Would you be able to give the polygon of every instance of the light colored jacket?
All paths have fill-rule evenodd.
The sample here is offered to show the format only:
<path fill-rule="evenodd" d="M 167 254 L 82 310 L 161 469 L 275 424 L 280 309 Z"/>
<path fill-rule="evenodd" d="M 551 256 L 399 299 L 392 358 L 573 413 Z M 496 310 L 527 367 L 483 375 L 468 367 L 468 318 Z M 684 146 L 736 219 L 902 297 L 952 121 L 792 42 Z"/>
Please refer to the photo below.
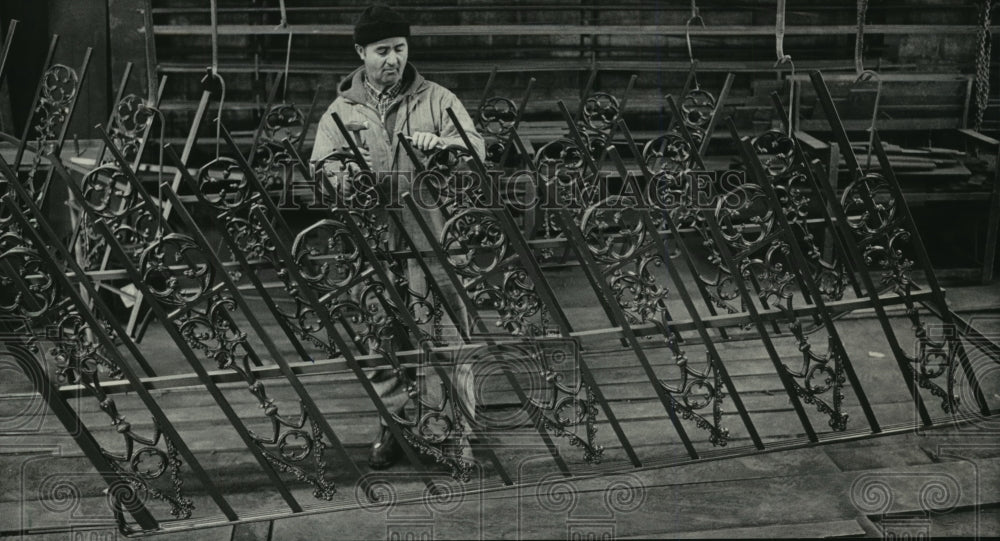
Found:
<path fill-rule="evenodd" d="M 314 162 L 347 145 L 330 114 L 336 111 L 346 126 L 363 126 L 367 129 L 357 132 L 360 146 L 368 150 L 371 158 L 370 167 L 377 172 L 391 171 L 410 172 L 414 170 L 414 166 L 398 141 L 397 133 L 401 132 L 407 135 L 417 132 L 428 132 L 439 136 L 445 145 L 465 145 L 446 111 L 451 107 L 468 135 L 476 153 L 482 158 L 484 154 L 484 143 L 462 103 L 451 91 L 422 77 L 411 63 L 404 68 L 403 81 L 409 83 L 406 90 L 399 95 L 389 111 L 396 109 L 395 124 L 390 131 L 386 128 L 385 121 L 374 108 L 368 105 L 363 79 L 364 67 L 360 67 L 338 85 L 338 96 L 328 108 L 320 120 L 310 161 Z"/>

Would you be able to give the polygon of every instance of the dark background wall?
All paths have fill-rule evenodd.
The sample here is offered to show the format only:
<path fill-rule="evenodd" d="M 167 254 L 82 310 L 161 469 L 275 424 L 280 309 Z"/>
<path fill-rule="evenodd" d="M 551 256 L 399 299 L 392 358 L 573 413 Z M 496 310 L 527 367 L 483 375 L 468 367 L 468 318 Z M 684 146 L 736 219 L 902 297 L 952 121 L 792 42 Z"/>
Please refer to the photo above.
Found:
<path fill-rule="evenodd" d="M 4 108 L 0 110 L 0 127 L 7 133 L 22 133 L 25 121 L 28 115 L 34 93 L 35 84 L 41 74 L 49 39 L 48 7 L 46 2 L 35 2 L 28 0 L 6 0 L 0 3 L 0 31 L 5 39 L 11 19 L 19 20 L 12 48 L 17 54 L 10 54 L 7 59 L 6 92 L 1 93 Z"/>
<path fill-rule="evenodd" d="M 5 115 L 5 131 L 22 134 L 41 73 L 52 34 L 60 35 L 54 61 L 79 70 L 87 47 L 92 48 L 92 54 L 73 121 L 69 129 L 69 137 L 87 138 L 97 136 L 92 127 L 107 120 L 110 105 L 108 51 L 108 11 L 107 0 L 4 0 L 0 5 L 0 19 L 5 33 L 10 19 L 18 19 L 18 24 L 8 66 L 7 84 L 9 109 Z"/>
<path fill-rule="evenodd" d="M 476 101 L 492 65 L 502 66 L 497 88 L 521 89 L 529 75 L 538 78 L 530 115 L 554 112 L 554 100 L 574 97 L 585 82 L 588 62 L 642 63 L 632 106 L 637 113 L 659 113 L 663 93 L 675 91 L 683 84 L 687 52 L 683 37 L 620 33 L 613 35 L 490 35 L 413 37 L 412 60 L 465 100 Z M 38 78 L 50 34 L 62 36 L 56 60 L 78 67 L 86 47 L 93 47 L 91 66 L 70 133 L 91 138 L 94 124 L 105 121 L 126 61 L 136 65 L 130 92 L 146 94 L 146 47 L 141 10 L 152 4 L 156 26 L 208 25 L 208 0 L 2 0 L 0 15 L 4 28 L 12 17 L 21 21 L 9 67 L 7 109 L 1 109 L 3 121 L 20 131 Z M 542 10 L 522 2 L 485 2 L 477 0 L 432 0 L 394 3 L 417 25 L 506 25 L 557 24 L 582 25 L 684 25 L 690 5 L 685 1 L 621 0 L 612 4 L 587 0 L 559 0 L 546 3 Z M 267 83 L 284 65 L 286 36 L 233 35 L 220 37 L 220 60 L 227 83 L 230 121 L 255 126 L 254 105 L 263 100 Z M 887 70 L 972 74 L 976 55 L 975 31 L 964 35 L 869 35 L 866 40 L 866 63 Z M 210 37 L 203 35 L 162 35 L 155 39 L 156 60 L 171 73 L 164 97 L 171 133 L 182 133 L 200 93 L 200 81 L 210 60 Z M 347 36 L 296 35 L 291 58 L 290 99 L 308 104 L 317 85 L 330 89 L 324 100 L 332 98 L 332 87 L 356 62 Z M 914 0 L 870 3 L 867 24 L 976 25 L 979 0 Z M 726 63 L 739 70 L 756 63 L 774 62 L 773 34 L 701 37 L 694 40 L 695 53 L 703 63 Z M 801 68 L 822 64 L 824 71 L 853 68 L 853 34 L 822 35 L 788 36 L 784 46 Z M 698 3 L 708 27 L 728 25 L 774 27 L 774 0 L 703 0 Z M 788 3 L 787 25 L 855 25 L 855 1 L 792 0 Z M 290 24 L 350 24 L 367 1 L 288 0 Z M 220 0 L 220 24 L 278 25 L 278 0 Z M 732 96 L 737 101 L 756 92 L 755 83 L 775 79 L 775 74 L 758 71 L 739 75 Z M 597 87 L 615 91 L 624 87 L 631 69 L 602 70 Z M 723 74 L 705 74 L 704 84 L 717 86 Z M 551 63 L 580 65 L 580 69 L 548 70 Z"/>

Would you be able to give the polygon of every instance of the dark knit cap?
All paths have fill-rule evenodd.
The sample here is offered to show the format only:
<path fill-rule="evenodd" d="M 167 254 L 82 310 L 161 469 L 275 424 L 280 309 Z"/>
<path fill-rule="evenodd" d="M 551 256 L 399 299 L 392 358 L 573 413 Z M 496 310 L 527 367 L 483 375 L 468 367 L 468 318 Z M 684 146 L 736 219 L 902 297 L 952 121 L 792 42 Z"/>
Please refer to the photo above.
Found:
<path fill-rule="evenodd" d="M 410 37 L 410 24 L 398 12 L 384 5 L 372 5 L 365 9 L 357 19 L 354 29 L 354 42 L 363 46 L 391 37 Z"/>

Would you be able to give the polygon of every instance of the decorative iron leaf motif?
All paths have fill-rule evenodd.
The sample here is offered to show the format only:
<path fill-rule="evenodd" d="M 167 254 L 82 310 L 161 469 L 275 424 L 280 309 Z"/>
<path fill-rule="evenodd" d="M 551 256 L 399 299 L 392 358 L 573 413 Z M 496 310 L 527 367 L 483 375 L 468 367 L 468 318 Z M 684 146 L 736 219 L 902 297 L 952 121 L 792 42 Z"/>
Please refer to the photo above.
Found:
<path fill-rule="evenodd" d="M 514 130 L 519 118 L 518 106 L 510 99 L 494 95 L 483 102 L 476 115 L 476 127 L 485 140 L 485 160 L 490 167 L 504 167 L 505 156 L 509 155 L 511 137 L 515 135 Z"/>
<path fill-rule="evenodd" d="M 829 425 L 836 431 L 845 430 L 849 416 L 842 411 L 843 387 L 846 378 L 842 360 L 828 333 L 829 350 L 822 354 L 815 352 L 794 309 L 794 301 L 797 291 L 796 267 L 789 258 L 790 246 L 777 235 L 779 227 L 775 212 L 785 212 L 786 209 L 772 209 L 762 188 L 758 184 L 746 183 L 732 191 L 718 202 L 715 213 L 720 235 L 733 252 L 738 273 L 745 283 L 753 284 L 760 303 L 780 311 L 802 354 L 802 364 L 796 368 L 783 364 L 783 369 L 791 376 L 795 391 L 801 398 L 829 417 Z"/>
<path fill-rule="evenodd" d="M 164 324 L 174 325 L 189 346 L 209 361 L 213 361 L 218 369 L 226 369 L 238 374 L 247 385 L 248 392 L 255 397 L 269 424 L 269 432 L 262 434 L 249 432 L 262 453 L 275 468 L 313 486 L 313 496 L 329 501 L 336 492 L 333 482 L 327 479 L 328 467 L 323 455 L 333 444 L 324 440 L 316 421 L 310 418 L 303 403 L 298 404 L 299 413 L 293 417 L 281 414 L 276 400 L 269 396 L 263 383 L 251 369 L 251 348 L 244 333 L 233 318 L 237 302 L 225 294 L 213 268 L 204 258 L 198 244 L 190 237 L 172 233 L 153 243 L 140 257 L 139 271 L 154 300 L 171 312 L 170 321 Z"/>
<path fill-rule="evenodd" d="M 54 380 L 61 384 L 78 384 L 87 388 L 101 410 L 107 415 L 121 440 L 119 448 L 99 445 L 101 453 L 106 457 L 120 479 L 145 501 L 151 499 L 166 502 L 170 507 L 171 516 L 181 519 L 189 518 L 194 508 L 194 502 L 184 495 L 180 474 L 183 464 L 173 442 L 162 433 L 154 419 L 151 434 L 141 435 L 118 410 L 115 400 L 105 392 L 101 382 L 101 367 L 111 378 L 121 378 L 121 370 L 103 346 L 92 341 L 89 327 L 59 287 L 51 274 L 54 270 L 47 266 L 33 249 L 25 242 L 0 254 L 0 283 L 4 292 L 11 288 L 19 291 L 12 300 L 4 300 L 0 305 L 0 314 L 25 320 L 25 326 L 18 331 L 25 338 L 18 338 L 20 344 L 37 355 L 39 342 L 51 343 L 49 354 L 54 361 Z M 121 508 L 114 511 L 120 523 L 125 520 Z M 114 335 L 110 328 L 103 328 L 102 332 L 114 340 Z M 37 336 L 35 328 L 46 328 L 45 335 Z"/>
<path fill-rule="evenodd" d="M 527 272 L 518 260 L 509 239 L 490 202 L 491 198 L 482 184 L 465 182 L 461 171 L 468 152 L 464 149 L 448 149 L 431 155 L 426 168 L 437 175 L 440 182 L 440 198 L 445 202 L 445 211 L 450 215 L 435 240 L 448 255 L 444 263 L 459 276 L 469 297 L 479 310 L 495 310 L 498 316 L 497 326 L 517 337 L 543 337 L 549 334 L 547 311 Z M 543 427 L 551 433 L 569 438 L 572 444 L 583 448 L 585 459 L 593 463 L 600 460 L 602 448 L 595 444 L 596 427 L 589 431 L 586 441 L 580 439 L 570 430 L 569 417 L 562 416 L 557 409 L 526 405 L 531 407 Z M 597 408 L 592 391 L 581 383 L 569 394 L 584 401 L 588 425 L 592 427 Z"/>
<path fill-rule="evenodd" d="M 687 93 L 681 101 L 680 108 L 684 123 L 696 144 L 701 145 L 703 141 L 715 110 L 717 103 L 715 96 L 709 92 L 695 87 Z"/>
<path fill-rule="evenodd" d="M 460 419 L 469 418 L 470 412 L 458 405 L 455 394 L 445 380 L 440 381 L 441 388 L 437 401 L 433 399 L 412 376 L 396 355 L 397 348 L 409 346 L 413 337 L 408 334 L 406 325 L 399 316 L 400 307 L 393 305 L 386 297 L 385 286 L 369 274 L 357 296 L 341 296 L 330 304 L 329 311 L 333 319 L 349 326 L 355 342 L 362 352 L 379 355 L 382 362 L 401 383 L 411 403 L 416 406 L 417 415 L 412 419 L 392 412 L 393 421 L 400 427 L 407 442 L 418 451 L 449 467 L 454 478 L 464 481 L 469 481 L 474 465 L 454 443 L 462 440 L 465 423 Z"/>
<path fill-rule="evenodd" d="M 585 153 L 590 149 L 583 149 L 575 142 L 566 138 L 560 138 L 545 144 L 537 150 L 534 160 L 540 183 L 540 189 L 546 194 L 542 200 L 548 203 L 542 211 L 541 234 L 543 238 L 559 238 L 562 234 L 557 219 L 551 208 L 570 209 L 576 214 L 583 212 L 587 205 L 597 199 L 596 193 L 599 186 L 586 183 L 586 168 Z"/>
<path fill-rule="evenodd" d="M 606 133 L 619 118 L 621 113 L 619 101 L 616 97 L 608 93 L 600 92 L 596 92 L 585 98 L 582 109 L 581 123 L 584 128 L 599 133 Z"/>
<path fill-rule="evenodd" d="M 277 305 L 277 317 L 282 317 L 299 339 L 306 341 L 330 357 L 339 355 L 335 346 L 326 338 L 317 316 L 292 283 L 287 268 L 291 264 L 299 265 L 303 273 L 309 276 L 301 261 L 293 262 L 284 261 L 259 220 L 258 209 L 265 218 L 270 218 L 270 207 L 261 199 L 269 195 L 251 190 L 249 180 L 245 178 L 238 163 L 233 159 L 222 157 L 211 161 L 199 169 L 196 178 L 199 198 L 213 208 L 217 218 L 229 237 L 251 266 L 250 271 L 256 273 L 262 280 L 266 272 L 274 271 L 283 284 L 283 290 L 293 304 L 291 311 L 282 303 Z M 234 269 L 229 272 L 235 284 L 243 279 L 242 271 L 236 263 L 236 253 L 230 253 Z"/>
<path fill-rule="evenodd" d="M 942 409 L 947 413 L 956 413 L 959 401 L 954 389 L 956 356 L 961 345 L 958 338 L 947 332 L 939 339 L 931 338 L 927 324 L 922 318 L 920 309 L 912 298 L 915 285 L 910 276 L 914 261 L 906 256 L 907 244 L 911 242 L 911 233 L 905 229 L 902 213 L 898 211 L 898 205 L 906 203 L 897 201 L 884 177 L 876 173 L 867 173 L 848 185 L 842 196 L 841 201 L 849 225 L 861 250 L 865 265 L 871 270 L 881 272 L 879 285 L 901 296 L 917 342 L 915 355 L 904 355 L 909 364 L 909 376 L 921 387 L 942 400 Z"/>
<path fill-rule="evenodd" d="M 261 129 L 249 160 L 258 179 L 265 189 L 282 188 L 286 185 L 285 181 L 295 162 L 294 157 L 289 154 L 284 145 L 286 138 L 291 145 L 296 145 L 303 139 L 306 122 L 305 115 L 294 105 L 282 103 L 274 105 L 264 114 Z"/>
<path fill-rule="evenodd" d="M 132 182 L 115 164 L 109 163 L 93 169 L 82 178 L 80 189 L 82 196 L 79 202 L 87 212 L 83 215 L 72 244 L 85 270 L 99 270 L 107 264 L 108 246 L 104 239 L 94 228 L 94 216 L 100 218 L 107 224 L 130 257 L 135 260 L 144 248 L 156 238 L 159 233 L 161 222 L 144 203 Z"/>
<path fill-rule="evenodd" d="M 20 163 L 13 164 L 16 178 L 2 180 L 6 182 L 18 182 L 24 186 L 36 205 L 40 206 L 45 199 L 51 172 L 40 179 L 40 167 L 43 159 L 52 155 L 62 140 L 62 133 L 79 90 L 79 78 L 75 70 L 62 64 L 53 64 L 43 72 L 40 89 L 32 114 L 33 125 L 30 132 L 35 136 L 28 136 L 35 147 L 30 151 L 31 159 L 26 176 L 20 173 Z M 18 235 L 19 227 L 7 210 L 3 210 L 0 214 L 0 230 Z M 27 215 L 26 205 L 21 204 L 22 211 Z M 3 187 L 3 193 L 7 193 L 8 189 Z"/>
<path fill-rule="evenodd" d="M 677 174 L 692 170 L 695 166 L 695 153 L 697 152 L 675 127 L 668 132 L 649 141 L 643 148 L 643 159 L 650 171 L 655 172 L 664 171 Z"/>
<path fill-rule="evenodd" d="M 513 129 L 518 117 L 518 109 L 512 100 L 504 97 L 490 97 L 478 111 L 477 126 L 481 132 L 487 135 L 499 138 L 508 136 Z"/>
<path fill-rule="evenodd" d="M 35 147 L 25 185 L 37 203 L 44 201 L 47 186 L 35 184 L 43 156 L 52 154 L 61 140 L 61 133 L 68 119 L 70 111 L 79 90 L 79 77 L 75 70 L 63 64 L 55 64 L 46 69 L 42 77 L 41 93 L 34 111 L 35 125 L 32 131 L 36 134 L 33 140 Z"/>
<path fill-rule="evenodd" d="M 473 464 L 454 443 L 463 438 L 462 415 L 471 416 L 458 405 L 448 384 L 442 380 L 440 396 L 435 401 L 423 390 L 396 356 L 397 348 L 412 349 L 419 343 L 440 344 L 440 338 L 427 333 L 422 328 L 414 331 L 407 326 L 401 314 L 407 309 L 410 318 L 419 326 L 429 323 L 439 327 L 442 313 L 439 300 L 430 293 L 420 295 L 409 289 L 403 267 L 386 266 L 393 284 L 381 283 L 371 266 L 373 262 L 364 259 L 359 242 L 379 247 L 374 252 L 380 263 L 389 257 L 381 232 L 375 233 L 365 227 L 372 224 L 355 213 L 343 213 L 361 228 L 364 238 L 357 238 L 343 222 L 327 219 L 315 223 L 297 236 L 293 245 L 295 260 L 306 286 L 314 291 L 331 320 L 344 325 L 360 354 L 378 354 L 382 362 L 400 381 L 412 404 L 417 406 L 417 416 L 412 419 L 393 413 L 393 420 L 401 429 L 408 443 L 420 452 L 449 467 L 456 479 L 469 480 Z M 397 306 L 390 299 L 385 287 L 394 287 L 407 304 L 403 307 Z"/>
<path fill-rule="evenodd" d="M 653 176 L 646 187 L 646 195 L 652 209 L 651 216 L 655 225 L 662 228 L 664 224 L 664 213 L 668 214 L 678 228 L 692 228 L 697 233 L 706 252 L 705 261 L 709 266 L 698 269 L 695 277 L 700 283 L 709 303 L 731 315 L 744 311 L 741 297 L 729 269 L 723 264 L 702 211 L 711 206 L 708 196 L 715 192 L 705 192 L 706 186 L 696 185 L 692 172 L 697 167 L 699 148 L 694 147 L 675 124 L 665 133 L 649 141 L 642 149 L 642 158 Z M 681 100 L 681 118 L 695 146 L 701 144 L 711 121 L 716 103 L 715 95 L 696 87 L 688 92 Z M 677 256 L 676 250 L 670 257 Z"/>
<path fill-rule="evenodd" d="M 152 124 L 158 112 L 141 98 L 134 94 L 129 94 L 116 103 L 108 135 L 111 141 L 128 162 L 134 164 L 140 158 L 139 153 L 142 148 L 147 131 Z M 105 159 L 108 163 L 114 160 L 108 155 Z"/>
<path fill-rule="evenodd" d="M 305 117 L 301 111 L 293 105 L 283 103 L 271 107 L 265 116 L 263 124 L 263 141 L 270 145 L 280 145 L 287 138 L 291 144 L 297 144 L 304 135 Z"/>
<path fill-rule="evenodd" d="M 709 440 L 713 445 L 724 446 L 728 443 L 728 430 L 721 425 L 724 394 L 716 368 L 708 356 L 708 369 L 704 372 L 694 369 L 668 325 L 669 315 L 667 307 L 668 290 L 657 282 L 655 268 L 667 264 L 658 253 L 656 243 L 663 242 L 657 231 L 649 231 L 634 198 L 613 196 L 590 207 L 584 213 L 579 225 L 589 251 L 601 268 L 615 297 L 613 301 L 621 307 L 630 325 L 653 324 L 671 351 L 677 371 L 677 385 L 661 379 L 656 382 L 667 392 L 673 406 L 679 411 L 684 419 L 693 419 L 696 426 L 709 432 Z"/>
<path fill-rule="evenodd" d="M 809 165 L 805 158 L 797 153 L 794 141 L 785 133 L 775 130 L 771 130 L 758 136 L 750 142 L 777 193 L 783 210 L 809 265 L 808 271 L 819 286 L 824 300 L 841 300 L 847 285 L 847 271 L 842 260 L 836 257 L 831 260 L 825 258 L 815 236 L 812 232 L 807 220 L 811 202 L 806 169 Z"/>

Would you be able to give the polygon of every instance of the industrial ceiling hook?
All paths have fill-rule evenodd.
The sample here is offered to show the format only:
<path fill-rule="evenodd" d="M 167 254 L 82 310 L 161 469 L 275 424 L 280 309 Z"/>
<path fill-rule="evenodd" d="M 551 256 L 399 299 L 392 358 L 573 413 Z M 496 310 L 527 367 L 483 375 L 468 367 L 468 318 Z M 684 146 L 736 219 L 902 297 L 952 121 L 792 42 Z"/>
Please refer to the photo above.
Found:
<path fill-rule="evenodd" d="M 787 63 L 790 67 L 789 84 L 789 99 L 787 111 L 787 126 L 788 134 L 791 138 L 794 135 L 793 116 L 795 108 L 795 66 L 790 55 L 784 55 L 777 60 L 773 67 L 777 69 L 783 64 Z"/>
<path fill-rule="evenodd" d="M 283 84 L 283 93 L 282 98 L 284 102 L 288 103 L 288 87 L 289 81 L 290 61 L 292 49 L 293 32 L 289 32 L 287 42 L 285 62 L 283 76 L 284 79 Z"/>
<path fill-rule="evenodd" d="M 702 28 L 705 28 L 705 24 L 703 18 L 701 17 L 695 0 L 691 0 L 691 15 L 685 25 L 685 36 L 688 55 L 689 56 L 690 68 L 693 78 L 694 86 L 695 90 L 699 88 L 695 68 L 697 61 L 693 54 L 691 39 L 691 33 L 690 28 L 692 23 L 696 21 L 700 24 Z"/>
<path fill-rule="evenodd" d="M 155 43 L 153 31 L 153 21 L 150 8 L 140 10 L 143 16 L 144 25 L 143 29 L 144 33 L 144 56 L 146 64 L 147 101 L 151 103 L 155 102 L 157 91 L 157 77 L 156 73 L 157 67 L 154 62 L 155 54 Z"/>
<path fill-rule="evenodd" d="M 777 69 L 781 65 L 786 63 L 790 65 L 789 90 L 789 101 L 787 127 L 789 137 L 793 136 L 794 132 L 793 119 L 794 119 L 793 112 L 795 108 L 795 66 L 790 55 L 785 54 L 783 47 L 784 43 L 785 27 L 785 10 L 786 0 L 777 0 L 776 13 L 775 35 L 776 55 L 777 60 L 773 67 Z"/>
<path fill-rule="evenodd" d="M 220 96 L 218 110 L 218 120 L 216 130 L 216 159 L 220 158 L 221 130 L 221 119 L 223 106 L 225 98 L 225 81 L 219 73 L 218 66 L 218 9 L 217 0 L 211 0 L 210 6 L 211 16 L 212 40 L 212 64 L 210 70 L 210 76 L 218 82 L 220 86 Z"/>
<path fill-rule="evenodd" d="M 700 24 L 702 28 L 705 28 L 705 24 L 701 16 L 699 15 L 687 20 L 686 25 L 686 29 L 685 34 L 687 49 L 689 57 L 689 60 L 693 65 L 696 61 L 694 57 L 693 52 L 691 41 L 691 37 L 690 28 L 691 24 L 696 21 Z"/>
<path fill-rule="evenodd" d="M 287 28 L 288 24 L 287 12 L 285 0 L 279 0 L 279 6 L 281 19 L 280 24 L 280 28 Z"/>
<path fill-rule="evenodd" d="M 868 0 L 857 0 L 857 18 L 856 37 L 854 57 L 856 74 L 855 84 L 861 82 L 876 81 L 876 92 L 869 131 L 869 136 L 866 163 L 866 169 L 870 169 L 872 159 L 874 138 L 879 109 L 880 99 L 882 91 L 882 80 L 877 72 L 864 69 L 864 31 L 868 6 Z"/>
<path fill-rule="evenodd" d="M 213 76 L 217 76 L 218 72 L 218 11 L 217 0 L 211 0 L 210 7 L 211 29 L 211 50 L 212 58 L 211 71 Z"/>
<path fill-rule="evenodd" d="M 290 65 L 290 60 L 292 49 L 293 32 L 289 29 L 287 36 L 287 42 L 283 78 L 284 76 L 283 87 L 283 101 L 287 102 L 288 84 Z M 285 0 L 279 0 L 280 20 L 278 28 L 288 29 L 288 15 Z"/>
<path fill-rule="evenodd" d="M 786 62 L 790 62 L 791 58 L 783 52 L 783 43 L 785 32 L 785 8 L 786 0 L 777 0 L 776 22 L 775 29 L 775 36 L 777 65 Z"/>
<path fill-rule="evenodd" d="M 226 89 L 225 82 L 222 76 L 216 73 L 213 78 L 218 81 L 220 86 L 220 93 L 217 116 L 216 123 L 216 140 L 215 159 L 218 160 L 221 155 L 220 151 L 221 139 L 221 124 L 223 108 L 225 100 Z"/>
<path fill-rule="evenodd" d="M 161 205 L 161 211 L 157 215 L 157 238 L 162 240 L 164 232 L 164 215 L 162 208 L 164 197 L 163 186 L 165 139 L 165 133 L 166 124 L 165 117 L 162 112 L 151 104 L 147 107 L 153 112 L 155 118 L 160 120 L 160 126 L 158 156 L 157 189 L 158 187 L 158 204 Z"/>
<path fill-rule="evenodd" d="M 857 0 L 857 24 L 855 48 L 855 63 L 856 75 L 860 78 L 864 71 L 864 60 L 863 56 L 864 52 L 864 31 L 866 15 L 868 4 L 868 0 Z"/>
<path fill-rule="evenodd" d="M 867 158 L 866 169 L 870 169 L 872 160 L 874 139 L 876 127 L 876 123 L 879 113 L 880 99 L 882 91 L 882 80 L 880 76 L 877 72 L 870 70 L 864 70 L 859 75 L 854 83 L 863 82 L 867 82 L 873 79 L 876 81 L 876 93 L 873 108 L 871 123 L 869 129 L 869 138 L 867 152 Z"/>

